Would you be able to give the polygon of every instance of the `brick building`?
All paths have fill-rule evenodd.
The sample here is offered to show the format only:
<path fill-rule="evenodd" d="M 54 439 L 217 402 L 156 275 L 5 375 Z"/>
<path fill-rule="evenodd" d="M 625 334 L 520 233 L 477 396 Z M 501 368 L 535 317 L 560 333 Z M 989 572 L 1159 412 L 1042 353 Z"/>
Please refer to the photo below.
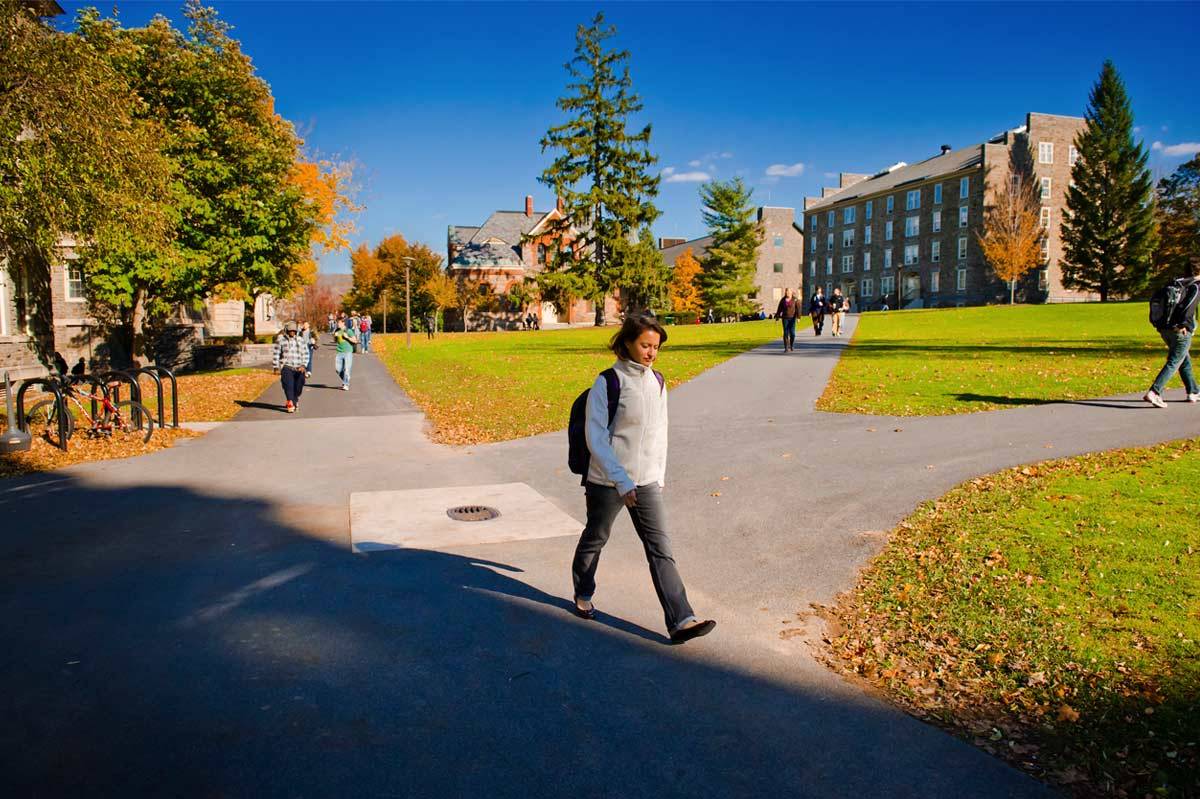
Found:
<path fill-rule="evenodd" d="M 1089 295 L 1065 289 L 1061 282 L 1062 243 L 1060 229 L 1071 165 L 1078 156 L 1072 142 L 1085 123 L 1083 118 L 1029 113 L 1024 124 L 981 143 L 956 150 L 943 144 L 941 153 L 916 164 L 899 163 L 872 175 L 841 173 L 838 188 L 826 188 L 821 197 L 805 200 L 806 274 L 813 290 L 821 284 L 828 293 L 839 285 L 857 309 L 879 308 L 885 297 L 891 307 L 933 307 L 983 304 L 1008 300 L 1008 285 L 997 278 L 984 259 L 975 236 L 995 189 L 1016 174 L 1035 180 L 1039 190 L 1042 223 L 1048 230 L 1040 267 L 1018 283 L 1018 294 L 1024 301 L 1059 302 L 1092 299 Z"/>
<path fill-rule="evenodd" d="M 757 288 L 755 300 L 766 313 L 773 313 L 786 288 L 791 288 L 803 295 L 804 271 L 804 236 L 802 227 L 795 220 L 795 208 L 765 206 L 757 208 L 756 217 L 763 227 L 764 239 L 758 250 L 755 284 Z M 672 266 L 678 256 L 689 248 L 698 261 L 704 258 L 712 241 L 711 235 L 689 241 L 678 239 L 660 239 L 660 250 L 667 265 Z"/>

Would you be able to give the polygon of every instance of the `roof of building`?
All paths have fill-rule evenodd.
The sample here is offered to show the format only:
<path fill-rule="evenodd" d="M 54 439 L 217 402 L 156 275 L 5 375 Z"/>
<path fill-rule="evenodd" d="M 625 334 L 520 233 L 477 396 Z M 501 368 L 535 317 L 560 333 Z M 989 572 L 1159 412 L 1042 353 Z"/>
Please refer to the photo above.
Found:
<path fill-rule="evenodd" d="M 450 226 L 448 233 L 449 241 L 456 249 L 451 266 L 464 267 L 511 267 L 523 265 L 520 250 L 522 238 L 536 227 L 550 212 L 538 212 L 528 215 L 523 211 L 496 211 L 491 214 L 482 226 Z"/>
<path fill-rule="evenodd" d="M 981 165 L 983 158 L 983 146 L 976 144 L 934 156 L 921 162 L 878 173 L 866 180 L 855 183 L 820 200 L 806 209 L 807 213 L 848 200 L 885 191 L 938 176 L 949 174 Z"/>
<path fill-rule="evenodd" d="M 706 236 L 678 244 L 659 250 L 667 264 L 673 264 L 676 258 L 686 250 L 691 249 L 694 256 L 698 259 L 702 259 L 707 253 L 708 247 L 712 245 L 713 236 Z"/>

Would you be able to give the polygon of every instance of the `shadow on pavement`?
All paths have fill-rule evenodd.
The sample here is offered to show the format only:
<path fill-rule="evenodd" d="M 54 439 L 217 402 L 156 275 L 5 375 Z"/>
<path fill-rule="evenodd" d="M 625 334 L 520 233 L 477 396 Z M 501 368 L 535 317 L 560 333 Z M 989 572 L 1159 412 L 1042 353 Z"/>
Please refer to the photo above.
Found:
<path fill-rule="evenodd" d="M 282 413 L 286 413 L 286 407 L 279 405 L 254 401 L 236 400 L 233 402 L 242 408 L 251 408 L 275 411 Z"/>
<path fill-rule="evenodd" d="M 343 542 L 345 531 L 327 531 L 332 544 L 279 521 L 283 509 L 254 499 L 206 495 L 171 486 L 93 487 L 66 475 L 0 483 L 0 641 L 0 677 L 6 687 L 0 733 L 8 795 L 399 796 L 447 797 L 944 796 L 1042 796 L 1045 789 L 966 745 L 871 702 L 808 693 L 711 663 L 730 642 L 671 647 L 647 643 L 661 637 L 618 619 L 600 625 L 573 618 L 564 597 L 550 596 L 520 581 L 521 566 L 416 549 L 353 556 Z"/>
<path fill-rule="evenodd" d="M 1118 409 L 1142 409 L 1152 407 L 1140 399 L 1106 399 L 1084 400 L 1050 399 L 987 395 L 972 393 L 960 393 L 953 395 L 956 400 L 962 402 L 978 402 L 999 405 L 1024 406 L 1059 405 L 1074 405 Z"/>

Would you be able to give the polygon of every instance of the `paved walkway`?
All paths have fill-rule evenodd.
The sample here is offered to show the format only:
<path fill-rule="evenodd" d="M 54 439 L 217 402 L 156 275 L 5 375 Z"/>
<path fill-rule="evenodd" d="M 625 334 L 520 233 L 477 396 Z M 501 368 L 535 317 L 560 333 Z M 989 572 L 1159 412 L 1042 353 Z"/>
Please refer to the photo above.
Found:
<path fill-rule="evenodd" d="M 139 794 L 438 796 L 1041 796 L 1048 791 L 1002 763 L 859 692 L 814 662 L 796 628 L 817 632 L 802 616 L 810 602 L 829 602 L 882 544 L 881 534 L 921 501 L 973 476 L 1029 460 L 1200 434 L 1200 409 L 1175 404 L 1164 414 L 1129 400 L 1039 407 L 967 416 L 901 420 L 816 413 L 812 407 L 847 339 L 801 337 L 793 355 L 773 344 L 731 360 L 673 391 L 668 500 L 680 566 L 696 609 L 720 619 L 716 634 L 683 647 L 665 647 L 661 619 L 639 547 L 626 520 L 617 526 L 599 573 L 599 622 L 583 622 L 568 614 L 570 537 L 434 551 L 405 550 L 361 556 L 348 553 L 347 504 L 351 492 L 524 481 L 581 519 L 581 489 L 566 471 L 563 433 L 484 447 L 446 448 L 428 443 L 422 420 L 372 355 L 358 357 L 353 391 L 312 390 L 295 417 L 253 408 L 204 437 L 154 455 L 0 483 L 0 641 L 0 675 L 7 685 L 0 748 L 23 754 L 4 770 L 12 794 Z M 316 382 L 331 384 L 331 365 L 318 361 Z"/>

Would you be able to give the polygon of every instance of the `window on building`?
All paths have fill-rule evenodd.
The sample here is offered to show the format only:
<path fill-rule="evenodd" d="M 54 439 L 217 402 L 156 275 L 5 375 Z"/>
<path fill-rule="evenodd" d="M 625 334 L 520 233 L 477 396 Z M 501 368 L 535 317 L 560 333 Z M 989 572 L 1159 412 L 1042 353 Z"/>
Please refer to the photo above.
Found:
<path fill-rule="evenodd" d="M 834 232 L 827 232 L 827 250 L 832 250 L 834 245 Z"/>
<path fill-rule="evenodd" d="M 885 240 L 890 241 L 893 239 L 893 222 L 889 220 L 885 222 Z"/>
<path fill-rule="evenodd" d="M 1074 146 L 1069 146 L 1069 165 L 1073 167 L 1079 159 L 1079 153 L 1078 149 Z"/>
<path fill-rule="evenodd" d="M 933 186 L 933 203 L 936 205 L 940 205 L 942 202 L 942 184 L 938 183 Z"/>
<path fill-rule="evenodd" d="M 921 191 L 917 189 L 907 191 L 906 196 L 906 210 L 912 210 L 920 208 Z"/>
<path fill-rule="evenodd" d="M 773 238 L 774 247 L 778 248 L 782 248 L 784 245 L 784 240 L 783 236 L 779 234 L 775 234 Z"/>
<path fill-rule="evenodd" d="M 884 258 L 883 263 L 883 270 L 889 270 L 893 267 L 892 249 L 886 247 L 883 251 Z"/>
<path fill-rule="evenodd" d="M 783 289 L 779 287 L 775 287 L 772 291 L 772 297 L 774 301 L 778 301 L 782 299 Z"/>
<path fill-rule="evenodd" d="M 935 210 L 932 214 L 932 232 L 941 232 L 942 223 L 941 210 Z"/>
<path fill-rule="evenodd" d="M 964 235 L 957 238 L 957 257 L 960 261 L 966 259 L 967 255 L 967 243 L 968 239 Z"/>
<path fill-rule="evenodd" d="M 865 278 L 861 281 L 860 290 L 860 296 L 864 298 L 869 298 L 873 296 L 873 279 L 869 278 Z"/>
<path fill-rule="evenodd" d="M 964 177 L 960 179 L 960 199 L 965 199 L 969 197 L 970 185 L 970 177 Z"/>
<path fill-rule="evenodd" d="M 814 214 L 810 219 L 811 224 L 810 226 L 813 233 L 817 232 L 818 222 L 818 217 Z"/>
<path fill-rule="evenodd" d="M 867 200 L 864 206 L 864 219 L 868 221 L 872 219 L 873 205 L 873 201 Z"/>
<path fill-rule="evenodd" d="M 935 240 L 931 242 L 931 262 L 936 263 L 940 263 L 940 240 Z"/>
<path fill-rule="evenodd" d="M 868 225 L 864 227 L 864 239 L 863 243 L 867 245 L 871 244 L 872 240 L 872 225 Z"/>
<path fill-rule="evenodd" d="M 854 267 L 854 255 L 842 255 L 842 272 L 847 273 L 852 272 Z"/>
<path fill-rule="evenodd" d="M 783 264 L 778 262 L 773 264 L 773 271 L 776 273 L 783 273 Z"/>
<path fill-rule="evenodd" d="M 906 245 L 904 249 L 904 261 L 905 265 L 916 265 L 919 260 L 919 245 L 912 244 L 914 245 Z"/>
<path fill-rule="evenodd" d="M 888 195 L 885 200 L 886 206 L 886 213 L 891 214 L 894 209 L 894 196 Z"/>
<path fill-rule="evenodd" d="M 73 265 L 68 265 L 64 271 L 66 284 L 65 295 L 67 301 L 76 302 L 81 302 L 85 300 L 83 281 L 82 269 Z"/>
<path fill-rule="evenodd" d="M 1044 291 L 1048 290 L 1048 269 L 1038 269 L 1038 284 L 1039 290 Z"/>
<path fill-rule="evenodd" d="M 814 237 L 810 237 L 810 253 L 815 253 L 817 250 L 817 239 Z"/>
<path fill-rule="evenodd" d="M 835 223 L 835 211 L 831 210 L 827 214 L 827 226 L 832 227 Z"/>
<path fill-rule="evenodd" d="M 871 252 L 866 250 L 863 254 L 863 264 L 862 268 L 864 272 L 871 271 Z"/>
<path fill-rule="evenodd" d="M 825 285 L 825 292 L 826 297 L 832 296 L 832 289 L 833 285 L 832 282 L 827 282 Z"/>
<path fill-rule="evenodd" d="M 545 244 L 537 244 L 537 263 L 541 265 L 545 265 L 546 261 L 547 249 Z"/>
<path fill-rule="evenodd" d="M 1050 243 L 1048 237 L 1043 237 L 1041 244 L 1041 261 L 1044 263 L 1048 263 L 1050 259 Z"/>
<path fill-rule="evenodd" d="M 920 231 L 919 216 L 912 216 L 906 217 L 905 224 L 905 237 L 911 237 L 918 236 Z"/>
<path fill-rule="evenodd" d="M 1054 146 L 1053 142 L 1039 142 L 1038 149 L 1038 158 L 1040 164 L 1053 164 L 1054 160 Z"/>
<path fill-rule="evenodd" d="M 843 224 L 853 224 L 856 220 L 856 206 L 849 206 L 843 209 Z"/>
<path fill-rule="evenodd" d="M 940 291 L 940 271 L 935 270 L 930 273 L 930 289 L 931 293 L 936 293 Z"/>
<path fill-rule="evenodd" d="M 895 284 L 894 281 L 894 276 L 886 275 L 881 277 L 880 282 L 881 296 L 887 296 L 893 293 Z"/>
<path fill-rule="evenodd" d="M 842 247 L 853 247 L 855 244 L 855 231 L 853 228 L 843 229 Z"/>
<path fill-rule="evenodd" d="M 1040 223 L 1043 228 L 1049 228 L 1051 224 L 1051 213 L 1052 209 L 1049 207 L 1042 207 L 1040 210 Z"/>
<path fill-rule="evenodd" d="M 1040 180 L 1040 199 L 1047 200 L 1051 198 L 1051 193 L 1052 179 L 1049 177 L 1042 177 Z"/>
<path fill-rule="evenodd" d="M 815 277 L 817 269 L 817 263 L 814 257 L 810 262 L 810 266 L 809 273 L 810 277 Z"/>
<path fill-rule="evenodd" d="M 833 257 L 829 255 L 826 259 L 826 274 L 829 275 L 833 274 Z"/>
<path fill-rule="evenodd" d="M 959 228 L 965 228 L 968 226 L 969 218 L 969 214 L 968 207 L 964 205 L 959 207 L 959 215 L 958 224 Z"/>
<path fill-rule="evenodd" d="M 956 291 L 965 293 L 967 280 L 967 271 L 968 270 L 961 268 L 956 271 Z"/>

